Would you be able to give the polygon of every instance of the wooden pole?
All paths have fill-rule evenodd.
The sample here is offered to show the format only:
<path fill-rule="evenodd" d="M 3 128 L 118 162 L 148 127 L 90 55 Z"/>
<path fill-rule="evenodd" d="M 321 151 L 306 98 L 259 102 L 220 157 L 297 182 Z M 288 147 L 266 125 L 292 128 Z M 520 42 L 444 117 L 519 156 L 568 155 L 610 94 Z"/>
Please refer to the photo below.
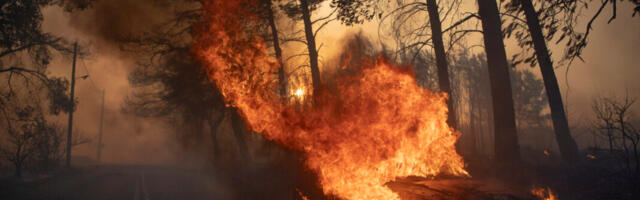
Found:
<path fill-rule="evenodd" d="M 69 109 L 68 130 L 67 140 L 66 151 L 66 166 L 69 167 L 71 163 L 71 159 L 72 137 L 72 130 L 73 114 L 75 105 L 74 98 L 75 76 L 76 63 L 77 51 L 77 42 L 75 42 L 74 45 L 74 53 L 72 67 L 71 81 L 70 96 L 71 103 Z"/>

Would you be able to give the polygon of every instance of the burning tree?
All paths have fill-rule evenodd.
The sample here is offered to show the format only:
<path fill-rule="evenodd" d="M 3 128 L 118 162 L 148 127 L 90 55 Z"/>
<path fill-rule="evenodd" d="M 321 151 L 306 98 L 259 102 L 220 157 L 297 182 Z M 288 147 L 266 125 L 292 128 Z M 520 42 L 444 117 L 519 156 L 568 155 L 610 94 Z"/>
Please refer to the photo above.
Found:
<path fill-rule="evenodd" d="M 175 123 L 179 132 L 178 137 L 185 146 L 196 149 L 210 143 L 214 161 L 219 161 L 222 155 L 223 147 L 219 140 L 220 127 L 225 119 L 231 119 L 234 129 L 233 134 L 237 140 L 242 161 L 248 159 L 249 155 L 245 142 L 243 126 L 237 126 L 239 118 L 233 109 L 227 108 L 220 92 L 214 84 L 209 81 L 205 69 L 190 53 L 193 38 L 191 30 L 202 15 L 199 4 L 188 4 L 186 0 L 182 4 L 172 4 L 168 6 L 176 6 L 175 13 L 172 13 L 167 21 L 156 25 L 154 30 L 138 35 L 121 38 L 119 42 L 126 51 L 134 52 L 144 58 L 139 62 L 140 66 L 132 72 L 129 77 L 130 82 L 137 90 L 126 99 L 127 106 L 126 111 L 145 117 L 167 117 Z M 204 142 L 200 139 L 209 135 L 210 142 Z"/>
<path fill-rule="evenodd" d="M 394 66 L 383 58 L 373 59 L 361 66 L 352 66 L 362 69 L 355 73 L 336 78 L 336 91 L 319 90 L 313 94 L 314 107 L 300 108 L 280 101 L 275 89 L 277 64 L 266 52 L 262 38 L 244 30 L 244 26 L 257 20 L 255 14 L 243 8 L 243 5 L 252 5 L 253 1 L 204 1 L 204 20 L 197 30 L 196 45 L 193 49 L 199 59 L 207 68 L 209 76 L 217 85 L 226 101 L 238 110 L 250 129 L 263 135 L 268 139 L 304 155 L 305 166 L 317 174 L 324 193 L 348 199 L 398 199 L 397 195 L 383 184 L 396 178 L 413 175 L 420 176 L 431 176 L 443 173 L 466 176 L 462 159 L 454 150 L 458 134 L 446 124 L 447 107 L 444 95 L 421 88 L 417 85 L 412 69 L 407 66 Z"/>

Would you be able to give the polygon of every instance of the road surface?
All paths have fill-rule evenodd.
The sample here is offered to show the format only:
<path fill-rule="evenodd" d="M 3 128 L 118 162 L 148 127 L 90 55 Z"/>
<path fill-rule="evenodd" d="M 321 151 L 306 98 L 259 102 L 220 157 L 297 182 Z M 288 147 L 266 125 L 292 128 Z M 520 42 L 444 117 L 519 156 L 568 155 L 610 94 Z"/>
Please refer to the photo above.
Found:
<path fill-rule="evenodd" d="M 55 199 L 65 200 L 82 199 L 105 200 L 113 199 L 122 200 L 130 199 L 137 200 L 191 199 L 233 199 L 228 189 L 222 184 L 216 182 L 217 178 L 211 173 L 205 173 L 201 170 L 190 170 L 165 167 L 141 166 L 114 166 L 99 166 L 77 169 L 50 177 L 28 178 L 18 180 L 14 178 L 5 178 L 0 183 L 0 199 Z"/>

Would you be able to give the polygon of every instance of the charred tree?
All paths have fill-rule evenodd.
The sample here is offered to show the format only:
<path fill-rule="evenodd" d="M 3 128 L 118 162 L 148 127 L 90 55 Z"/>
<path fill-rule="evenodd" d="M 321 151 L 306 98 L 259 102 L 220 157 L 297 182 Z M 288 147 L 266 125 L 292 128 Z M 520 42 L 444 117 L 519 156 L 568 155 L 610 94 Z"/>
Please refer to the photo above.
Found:
<path fill-rule="evenodd" d="M 308 49 L 308 52 L 312 77 L 313 91 L 315 95 L 319 89 L 321 85 L 320 74 L 318 62 L 318 54 L 315 41 L 315 37 L 312 25 L 311 16 L 311 11 L 309 3 L 309 0 L 300 0 L 300 10 L 304 26 L 305 35 Z"/>
<path fill-rule="evenodd" d="M 447 103 L 449 112 L 447 122 L 451 128 L 456 129 L 456 120 L 455 111 L 453 106 L 453 102 L 451 92 L 451 86 L 449 76 L 447 57 L 446 54 L 443 41 L 441 23 L 438 11 L 438 7 L 435 0 L 426 0 L 427 10 L 429 15 L 429 19 L 431 27 L 432 37 L 436 59 L 438 80 L 439 87 L 442 92 L 446 92 L 449 96 Z"/>
<path fill-rule="evenodd" d="M 521 161 L 517 135 L 514 110 L 514 106 L 510 81 L 509 70 L 501 28 L 501 21 L 498 10 L 497 4 L 495 0 L 478 0 L 479 14 L 481 19 L 484 38 L 484 44 L 487 57 L 492 99 L 494 122 L 495 156 L 498 164 L 513 170 L 516 170 Z"/>
<path fill-rule="evenodd" d="M 556 76 L 554 71 L 553 62 L 551 61 L 550 54 L 546 45 L 545 40 L 536 11 L 531 0 L 520 0 L 521 5 L 524 12 L 536 55 L 543 79 L 550 108 L 554 131 L 561 155 L 564 161 L 569 162 L 575 162 L 578 157 L 578 148 L 576 143 L 570 133 L 568 122 L 564 108 L 561 94 Z"/>

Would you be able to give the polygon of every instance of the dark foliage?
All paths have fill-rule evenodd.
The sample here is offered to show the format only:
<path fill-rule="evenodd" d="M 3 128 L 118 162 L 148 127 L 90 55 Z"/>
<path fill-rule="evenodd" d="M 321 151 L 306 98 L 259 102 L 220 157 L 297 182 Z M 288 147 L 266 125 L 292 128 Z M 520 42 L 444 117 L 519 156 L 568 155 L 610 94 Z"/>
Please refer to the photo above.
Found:
<path fill-rule="evenodd" d="M 296 20 L 302 20 L 303 11 L 301 9 L 299 4 L 299 0 L 287 0 L 287 1 L 280 5 L 280 9 L 282 9 L 288 17 L 289 17 Z M 325 0 L 307 0 L 308 5 L 310 11 L 313 11 L 317 9 L 320 3 L 321 3 Z"/>
<path fill-rule="evenodd" d="M 572 0 L 566 1 L 545 0 L 541 1 L 533 1 L 537 11 L 538 18 L 546 40 L 558 44 L 564 43 L 565 51 L 561 61 L 569 64 L 576 58 L 583 60 L 581 57 L 583 49 L 587 46 L 589 34 L 593 28 L 593 22 L 600 17 L 601 12 L 606 6 L 610 5 L 613 11 L 612 15 L 606 23 L 610 23 L 617 18 L 617 3 L 628 3 L 634 10 L 632 17 L 635 17 L 640 10 L 640 2 L 633 0 L 626 1 L 620 0 L 595 1 L 589 0 Z M 536 54 L 531 52 L 533 43 L 523 16 L 524 11 L 520 0 L 513 1 L 505 1 L 503 17 L 506 21 L 503 31 L 507 38 L 512 37 L 516 39 L 523 51 L 512 56 L 512 64 L 528 63 L 532 67 L 537 64 Z M 598 9 L 589 20 L 583 32 L 578 26 L 578 19 L 583 15 L 585 10 L 595 5 Z"/>
<path fill-rule="evenodd" d="M 381 2 L 375 1 L 347 0 L 332 0 L 331 6 L 338 9 L 337 18 L 344 24 L 350 26 L 350 25 L 359 24 L 372 19 L 376 16 L 381 17 L 384 13 L 377 5 Z"/>

